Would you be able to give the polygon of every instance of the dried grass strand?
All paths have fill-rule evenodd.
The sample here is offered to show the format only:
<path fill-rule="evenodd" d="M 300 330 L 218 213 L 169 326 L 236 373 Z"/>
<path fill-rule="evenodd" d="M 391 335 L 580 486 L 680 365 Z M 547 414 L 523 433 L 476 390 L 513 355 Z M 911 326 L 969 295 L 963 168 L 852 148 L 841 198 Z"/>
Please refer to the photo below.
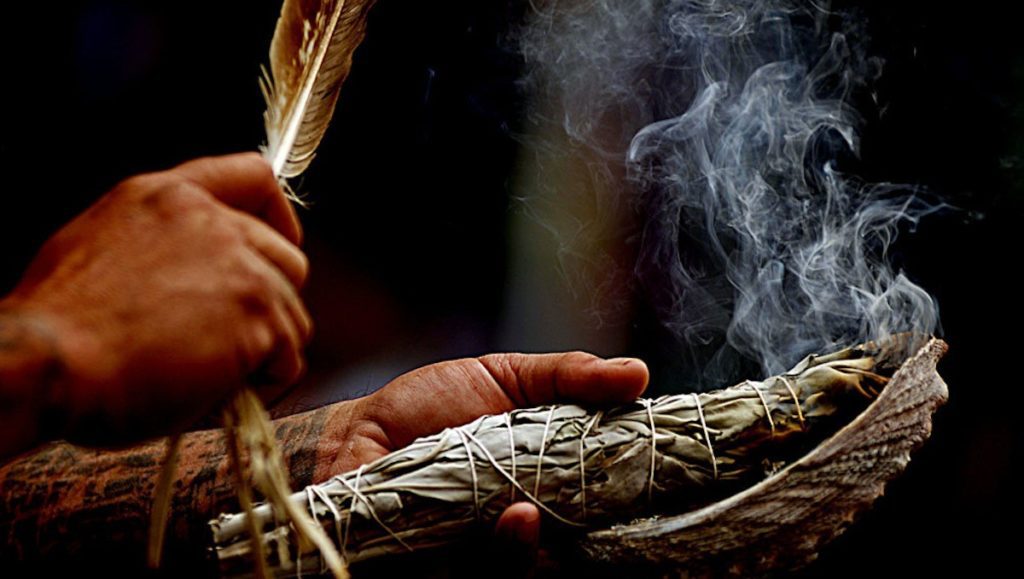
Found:
<path fill-rule="evenodd" d="M 299 508 L 289 497 L 291 493 L 287 479 L 287 472 L 281 452 L 274 435 L 271 421 L 258 397 L 251 390 L 245 389 L 234 399 L 232 409 L 238 419 L 237 431 L 250 453 L 250 466 L 256 487 L 263 493 L 277 515 L 285 518 L 295 530 L 300 544 L 296 546 L 297 559 L 301 559 L 301 554 L 310 546 L 317 548 L 331 572 L 337 579 L 348 579 L 347 566 L 321 526 L 312 519 L 312 515 Z"/>
<path fill-rule="evenodd" d="M 173 484 L 179 460 L 182 441 L 182 435 L 178 434 L 168 438 L 167 448 L 164 461 L 157 481 L 151 515 L 148 538 L 147 561 L 150 569 L 158 569 L 161 563 L 173 492 Z"/>

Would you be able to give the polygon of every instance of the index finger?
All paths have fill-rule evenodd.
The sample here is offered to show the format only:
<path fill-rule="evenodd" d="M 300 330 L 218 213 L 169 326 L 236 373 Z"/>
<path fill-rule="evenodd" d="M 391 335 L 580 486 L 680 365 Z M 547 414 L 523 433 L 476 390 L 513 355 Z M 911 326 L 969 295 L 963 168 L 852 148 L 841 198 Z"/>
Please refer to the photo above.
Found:
<path fill-rule="evenodd" d="M 275 177 L 268 163 L 257 153 L 245 153 L 218 157 L 208 157 L 189 161 L 171 170 L 210 191 L 218 200 L 234 208 L 251 214 L 263 220 L 294 244 L 300 245 L 302 240 L 301 224 L 295 211 Z"/>

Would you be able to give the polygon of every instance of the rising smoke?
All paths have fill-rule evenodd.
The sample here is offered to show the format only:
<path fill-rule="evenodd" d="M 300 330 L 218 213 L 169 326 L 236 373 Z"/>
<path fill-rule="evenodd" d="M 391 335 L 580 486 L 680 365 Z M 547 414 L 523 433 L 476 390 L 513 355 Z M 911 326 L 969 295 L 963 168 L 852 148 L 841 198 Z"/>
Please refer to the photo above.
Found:
<path fill-rule="evenodd" d="M 755 361 L 765 373 L 782 372 L 807 353 L 828 351 L 901 332 L 933 334 L 939 325 L 934 299 L 891 265 L 890 249 L 898 234 L 935 209 L 910 188 L 862 182 L 842 169 L 858 154 L 860 117 L 855 104 L 871 96 L 871 86 L 883 69 L 881 61 L 867 56 L 863 23 L 852 13 L 835 11 L 807 0 L 537 0 L 518 41 L 529 72 L 525 85 L 556 107 L 534 111 L 534 122 L 557 122 L 574 152 L 600 159 L 610 180 L 621 174 L 616 190 L 630 199 L 641 220 L 633 278 L 636 290 L 657 308 L 659 318 L 685 345 L 712 346 L 715 354 L 702 360 L 704 377 L 715 382 L 729 376 L 742 360 Z"/>

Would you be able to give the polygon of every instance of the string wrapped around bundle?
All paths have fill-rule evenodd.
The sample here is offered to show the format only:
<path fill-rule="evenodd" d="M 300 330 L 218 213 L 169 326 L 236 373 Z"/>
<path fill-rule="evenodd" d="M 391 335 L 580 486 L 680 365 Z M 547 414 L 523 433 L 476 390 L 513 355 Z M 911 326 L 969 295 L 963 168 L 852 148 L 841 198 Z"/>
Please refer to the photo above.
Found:
<path fill-rule="evenodd" d="M 798 456 L 869 404 L 885 386 L 892 368 L 879 348 L 864 346 L 807 358 L 785 374 L 706 393 L 663 396 L 601 411 L 566 404 L 527 409 L 491 416 L 419 440 L 369 464 L 293 495 L 291 500 L 307 509 L 333 538 L 347 563 L 445 545 L 465 539 L 472 530 L 492 523 L 514 501 L 529 501 L 564 528 L 584 531 L 656 513 L 679 512 L 713 500 L 759 480 L 778 463 Z M 223 575 L 250 574 L 254 565 L 250 529 L 259 529 L 271 568 L 309 573 L 324 570 L 316 550 L 304 551 L 291 526 L 277 524 L 271 506 L 259 505 L 250 514 L 229 514 L 211 522 L 216 552 Z"/>

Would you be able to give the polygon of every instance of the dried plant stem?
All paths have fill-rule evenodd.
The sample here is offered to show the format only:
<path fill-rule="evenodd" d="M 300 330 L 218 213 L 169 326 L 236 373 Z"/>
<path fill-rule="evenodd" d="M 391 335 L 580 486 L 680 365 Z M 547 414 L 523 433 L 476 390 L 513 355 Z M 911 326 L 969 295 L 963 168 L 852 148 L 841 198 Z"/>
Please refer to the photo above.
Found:
<path fill-rule="evenodd" d="M 237 429 L 237 417 L 232 407 L 223 412 L 224 420 L 224 430 L 233 473 L 236 480 L 239 502 L 243 512 L 249 514 L 253 513 L 253 502 L 252 491 L 242 459 L 242 441 Z M 253 556 L 256 578 L 261 579 L 266 579 L 272 576 L 267 564 L 264 546 L 260 536 L 260 530 L 255 520 L 251 520 L 248 531 L 251 535 L 251 551 Z"/>
<path fill-rule="evenodd" d="M 337 579 L 348 579 L 347 565 L 320 525 L 314 521 L 311 515 L 289 499 L 291 493 L 286 467 L 279 447 L 274 436 L 273 425 L 259 398 L 250 390 L 243 390 L 233 401 L 231 411 L 237 420 L 237 428 L 231 432 L 236 432 L 243 446 L 249 450 L 249 466 L 255 485 L 266 498 L 279 523 L 289 524 L 297 539 L 299 556 L 313 550 L 318 551 L 324 565 Z M 292 563 L 283 550 L 279 549 L 277 559 L 286 569 Z"/>
<path fill-rule="evenodd" d="M 313 520 L 310 514 L 288 498 L 291 493 L 286 466 L 274 435 L 273 425 L 259 398 L 250 390 L 246 389 L 238 394 L 224 414 L 224 431 L 242 509 L 251 516 L 246 518 L 250 538 L 249 553 L 253 561 L 256 575 L 262 579 L 274 576 L 267 562 L 260 520 L 255 514 L 251 489 L 242 459 L 243 448 L 248 451 L 250 472 L 255 486 L 266 498 L 276 525 L 290 525 L 297 539 L 296 560 L 301 563 L 301 556 L 316 550 L 324 567 L 338 579 L 349 579 L 347 565 L 319 523 Z M 172 488 L 181 442 L 181 435 L 170 438 L 167 456 L 157 484 L 152 513 L 149 540 L 148 561 L 151 568 L 159 568 L 172 492 Z M 279 548 L 276 555 L 277 565 L 287 569 L 291 567 L 292 559 L 278 541 Z"/>
<path fill-rule="evenodd" d="M 168 438 L 167 452 L 158 479 L 155 490 L 155 496 L 151 512 L 151 517 L 149 531 L 149 540 L 147 552 L 147 561 L 150 568 L 155 569 L 160 567 L 164 542 L 172 497 L 173 484 L 175 477 L 183 435 L 179 434 Z"/>

